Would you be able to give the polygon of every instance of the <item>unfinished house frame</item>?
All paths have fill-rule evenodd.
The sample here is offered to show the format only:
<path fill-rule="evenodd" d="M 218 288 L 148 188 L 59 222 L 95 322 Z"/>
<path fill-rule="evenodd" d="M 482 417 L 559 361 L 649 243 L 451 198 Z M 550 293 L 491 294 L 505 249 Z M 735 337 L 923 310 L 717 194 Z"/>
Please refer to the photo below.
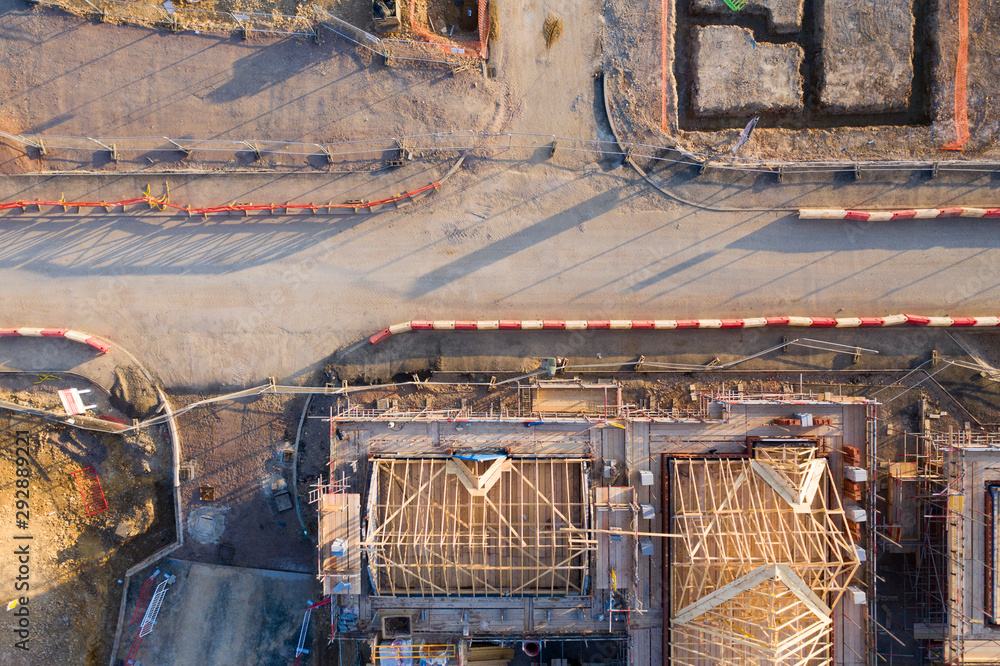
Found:
<path fill-rule="evenodd" d="M 1000 517 L 1000 433 L 975 431 L 969 428 L 933 432 L 924 420 L 924 432 L 916 437 L 918 446 L 915 454 L 907 454 L 914 462 L 911 475 L 918 485 L 922 536 L 915 579 L 916 607 L 920 612 L 914 625 L 914 638 L 924 642 L 929 657 L 937 663 L 952 665 L 971 663 L 1000 664 L 1000 611 L 997 600 L 1000 595 L 1000 581 L 996 573 L 1000 558 L 997 539 L 997 521 Z"/>
<path fill-rule="evenodd" d="M 816 665 L 833 663 L 832 613 L 861 562 L 845 525 L 845 516 L 826 458 L 817 456 L 816 445 L 756 444 L 751 456 L 722 459 L 674 459 L 669 466 L 670 538 L 670 626 L 671 664 L 705 666 L 710 664 L 781 665 Z"/>
<path fill-rule="evenodd" d="M 501 454 L 490 456 L 373 459 L 368 509 L 369 532 L 364 542 L 375 594 L 398 596 L 566 596 L 586 594 L 591 553 L 597 545 L 585 535 L 591 519 L 587 493 L 589 484 L 587 460 L 580 458 L 553 458 L 509 457 Z"/>

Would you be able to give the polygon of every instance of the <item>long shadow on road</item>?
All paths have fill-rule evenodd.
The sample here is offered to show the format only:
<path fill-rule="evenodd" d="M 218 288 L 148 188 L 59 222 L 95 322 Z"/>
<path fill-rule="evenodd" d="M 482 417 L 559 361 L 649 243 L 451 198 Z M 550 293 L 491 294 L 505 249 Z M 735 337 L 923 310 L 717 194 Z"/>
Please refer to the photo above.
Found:
<path fill-rule="evenodd" d="M 522 251 L 551 239 L 572 228 L 609 212 L 638 195 L 633 193 L 622 198 L 621 191 L 625 186 L 619 186 L 599 194 L 544 219 L 429 272 L 418 278 L 408 294 L 409 298 L 419 298 L 447 284 L 465 277 L 484 267 L 504 260 Z M 552 252 L 558 252 L 558 245 L 552 247 Z"/>
<path fill-rule="evenodd" d="M 36 222 L 27 230 L 19 223 L 0 222 L 0 268 L 15 268 L 31 270 L 39 273 L 81 277 L 132 274 L 221 274 L 273 262 L 309 249 L 358 224 L 369 221 L 372 217 L 352 216 L 321 224 L 293 219 L 281 223 L 267 222 L 244 222 L 238 226 L 223 223 L 193 226 L 184 224 L 158 225 L 132 218 L 119 218 L 100 225 L 92 221 L 74 224 L 56 221 Z"/>

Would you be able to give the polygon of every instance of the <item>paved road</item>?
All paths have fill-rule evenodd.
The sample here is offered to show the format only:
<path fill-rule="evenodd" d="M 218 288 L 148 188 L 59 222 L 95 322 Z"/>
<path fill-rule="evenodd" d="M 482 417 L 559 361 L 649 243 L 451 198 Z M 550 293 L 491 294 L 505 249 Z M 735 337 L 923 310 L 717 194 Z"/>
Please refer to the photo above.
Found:
<path fill-rule="evenodd" d="M 691 167 L 660 167 L 653 176 L 694 207 L 665 198 L 615 159 L 529 149 L 472 159 L 433 197 L 404 210 L 348 219 L 267 217 L 210 222 L 152 215 L 0 217 L 0 325 L 66 326 L 122 342 L 170 386 L 242 385 L 273 376 L 286 380 L 305 379 L 332 352 L 396 321 L 413 318 L 656 317 L 714 317 L 755 314 L 879 314 L 905 310 L 957 314 L 991 313 L 1000 294 L 998 234 L 994 222 L 964 221 L 878 223 L 798 222 L 788 210 L 807 205 L 861 206 L 996 205 L 998 180 L 954 173 L 933 181 L 911 172 L 857 182 L 828 174 L 796 176 L 778 187 L 771 176 L 752 174 L 699 175 Z M 149 133 L 190 132 L 191 119 L 204 118 L 217 136 L 246 131 L 281 139 L 322 140 L 359 132 L 369 119 L 394 118 L 389 136 L 463 122 L 471 112 L 479 125 L 585 137 L 605 135 L 593 79 L 596 39 L 567 39 L 551 51 L 525 37 L 504 43 L 496 59 L 501 77 L 479 87 L 419 70 L 401 73 L 372 68 L 336 45 L 248 44 L 194 35 L 169 35 L 28 11 L 0 3 L 1 86 L 12 93 L 1 109 L 19 131 Z M 80 196 L 99 200 L 133 196 L 149 182 L 169 181 L 174 201 L 202 205 L 234 201 L 340 200 L 402 191 L 411 183 L 423 184 L 448 168 L 444 160 L 395 172 L 346 176 L 315 173 L 214 176 L 0 177 L 0 198 Z M 598 30 L 597 5 L 589 6 L 580 29 Z M 346 95 L 361 88 L 373 94 L 371 102 Z M 0 358 L 15 364 L 15 354 L 0 346 Z"/>
<path fill-rule="evenodd" d="M 462 173 L 422 205 L 348 222 L 321 217 L 235 220 L 225 224 L 188 222 L 186 218 L 130 217 L 79 220 L 3 218 L 0 222 L 0 296 L 4 304 L 4 324 L 67 326 L 107 336 L 127 346 L 170 385 L 242 384 L 267 376 L 300 379 L 333 351 L 396 321 L 412 318 L 698 317 L 785 313 L 845 316 L 910 311 L 957 314 L 994 313 L 1000 290 L 998 237 L 993 223 L 976 221 L 904 222 L 866 226 L 837 222 L 800 222 L 786 212 L 712 212 L 671 204 L 643 183 L 595 168 L 569 171 L 542 164 L 501 165 L 493 163 Z"/>

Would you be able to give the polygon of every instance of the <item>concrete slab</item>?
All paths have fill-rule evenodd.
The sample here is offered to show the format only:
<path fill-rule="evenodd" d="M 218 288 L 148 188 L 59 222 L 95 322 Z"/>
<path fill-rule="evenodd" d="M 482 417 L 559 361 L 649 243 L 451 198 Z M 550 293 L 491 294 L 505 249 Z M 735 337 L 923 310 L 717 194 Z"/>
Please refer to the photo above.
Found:
<path fill-rule="evenodd" d="M 202 564 L 170 559 L 155 566 L 177 578 L 168 588 L 154 630 L 143 639 L 137 660 L 145 664 L 171 664 L 175 666 L 236 663 L 249 664 L 287 663 L 292 660 L 307 602 L 316 592 L 316 580 L 312 575 Z M 134 630 L 124 635 L 118 658 L 125 658 L 134 637 Z M 130 598 L 127 614 L 132 612 L 136 598 Z"/>
<path fill-rule="evenodd" d="M 856 113 L 901 111 L 907 109 L 913 76 L 912 60 L 914 20 L 911 0 L 873 0 L 866 2 L 851 0 L 827 0 L 824 4 L 818 33 L 821 44 L 819 68 L 821 109 L 831 113 Z"/>
<path fill-rule="evenodd" d="M 695 67 L 692 103 L 696 115 L 748 115 L 763 111 L 773 113 L 802 111 L 802 99 L 803 79 L 799 69 L 803 59 L 803 50 L 796 44 L 779 45 L 756 42 L 750 30 L 735 26 L 710 26 L 694 28 L 694 57 Z"/>
<path fill-rule="evenodd" d="M 803 0 L 750 0 L 739 14 L 766 14 L 769 32 L 777 34 L 795 33 L 801 30 L 803 14 Z M 692 12 L 726 15 L 732 16 L 737 15 L 721 0 L 694 0 L 692 4 Z"/>

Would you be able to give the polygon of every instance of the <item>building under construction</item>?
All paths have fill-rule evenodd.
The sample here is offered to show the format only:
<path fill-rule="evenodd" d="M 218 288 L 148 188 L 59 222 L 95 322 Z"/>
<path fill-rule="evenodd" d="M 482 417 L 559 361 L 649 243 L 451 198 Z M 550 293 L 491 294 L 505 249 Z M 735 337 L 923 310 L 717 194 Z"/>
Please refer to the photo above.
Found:
<path fill-rule="evenodd" d="M 540 663 L 693 664 L 869 664 L 875 653 L 873 527 L 874 477 L 875 402 L 829 394 L 694 392 L 692 410 L 625 404 L 618 383 L 553 380 L 521 384 L 516 409 L 477 413 L 469 409 L 415 409 L 382 398 L 374 410 L 344 400 L 330 415 L 331 470 L 312 495 L 320 511 L 319 573 L 326 593 L 334 596 L 331 638 L 364 641 L 374 663 L 505 664 L 522 651 Z"/>
<path fill-rule="evenodd" d="M 997 528 L 1000 511 L 1000 433 L 974 430 L 971 425 L 941 425 L 947 413 L 932 411 L 925 400 L 922 404 L 920 432 L 908 434 L 904 460 L 888 464 L 887 488 L 878 505 L 887 514 L 886 525 L 877 532 L 882 550 L 899 556 L 909 576 L 903 621 L 891 622 L 892 617 L 883 617 L 878 628 L 893 639 L 888 646 L 900 653 L 917 652 L 922 661 L 938 664 L 1000 664 L 1000 581 L 996 575 L 998 563 Z M 916 645 L 907 645 L 911 636 Z"/>

